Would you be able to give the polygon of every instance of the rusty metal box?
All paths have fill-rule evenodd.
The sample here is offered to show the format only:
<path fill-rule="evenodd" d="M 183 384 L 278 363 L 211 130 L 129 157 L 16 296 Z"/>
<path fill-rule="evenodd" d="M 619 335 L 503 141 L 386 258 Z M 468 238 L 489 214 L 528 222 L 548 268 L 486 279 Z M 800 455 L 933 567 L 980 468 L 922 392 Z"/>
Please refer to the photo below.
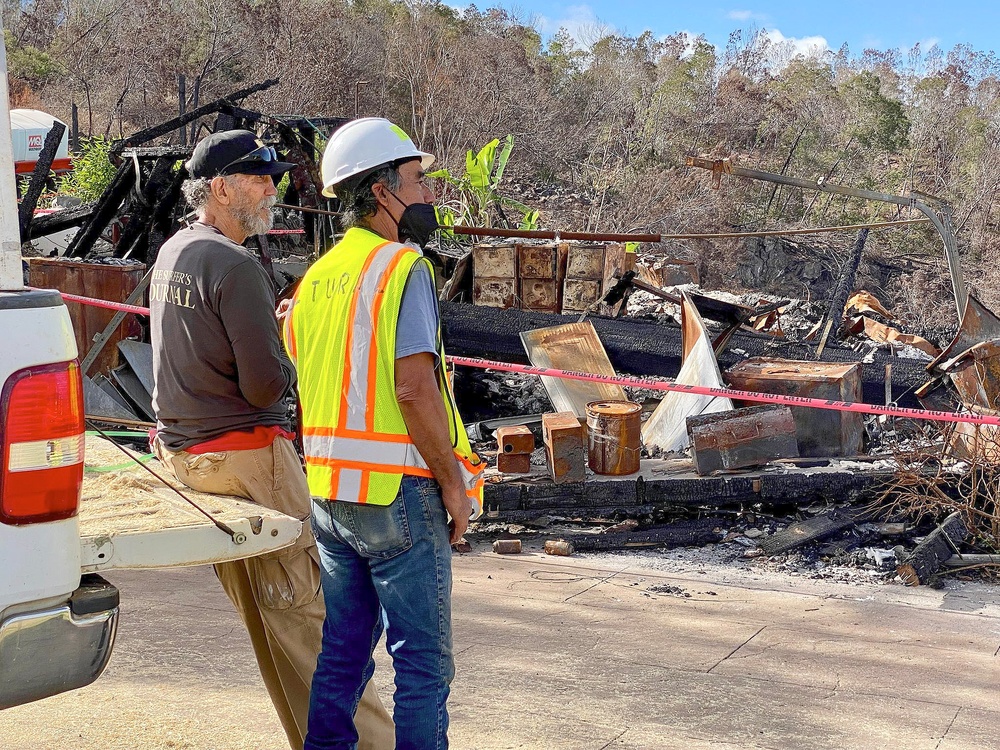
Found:
<path fill-rule="evenodd" d="M 557 254 L 555 245 L 549 244 L 547 245 L 518 245 L 518 274 L 523 279 L 555 279 Z"/>
<path fill-rule="evenodd" d="M 573 412 L 558 412 L 542 414 L 543 439 L 546 449 L 548 467 L 553 481 L 557 484 L 568 482 L 583 482 L 586 477 L 586 430 Z"/>
<path fill-rule="evenodd" d="M 849 364 L 787 360 L 767 358 L 752 358 L 739 363 L 724 374 L 724 379 L 733 389 L 831 400 L 856 402 L 862 399 L 861 365 L 857 363 Z M 856 456 L 861 449 L 863 434 L 862 414 L 804 407 L 791 407 L 800 455 L 805 457 Z M 733 400 L 737 406 L 755 406 L 758 402 Z"/>
<path fill-rule="evenodd" d="M 476 277 L 473 284 L 473 301 L 475 305 L 506 308 L 515 307 L 517 296 L 517 281 L 513 278 L 480 278 Z"/>
<path fill-rule="evenodd" d="M 511 454 L 531 454 L 535 448 L 534 435 L 528 427 L 522 425 L 501 427 L 496 430 L 496 437 L 500 453 Z"/>
<path fill-rule="evenodd" d="M 604 278 L 605 266 L 605 249 L 603 245 L 570 245 L 568 249 L 568 255 L 566 275 L 567 279 L 571 278 L 600 280 Z"/>
<path fill-rule="evenodd" d="M 520 282 L 521 292 L 520 296 L 522 309 L 528 310 L 552 312 L 560 312 L 558 289 L 555 279 L 522 278 Z"/>
<path fill-rule="evenodd" d="M 124 302 L 138 285 L 145 274 L 145 266 L 141 264 L 116 265 L 67 260 L 60 258 L 28 258 L 29 282 L 34 287 L 55 289 L 65 293 L 97 298 L 114 302 Z M 84 359 L 94 342 L 94 338 L 102 333 L 115 315 L 115 311 L 87 305 L 69 304 L 68 308 L 77 343 L 80 361 Z M 128 315 L 109 338 L 87 374 L 107 373 L 119 364 L 118 342 L 132 336 L 141 336 L 142 330 L 134 315 Z"/>
<path fill-rule="evenodd" d="M 531 455 L 522 453 L 500 453 L 497 457 L 497 467 L 498 471 L 504 474 L 526 474 L 531 472 Z"/>
<path fill-rule="evenodd" d="M 696 472 L 702 475 L 718 470 L 744 468 L 763 464 L 778 458 L 791 458 L 799 456 L 794 418 L 789 407 L 781 405 L 761 405 L 752 407 L 697 416 L 687 417 L 687 430 L 691 438 L 692 456 Z"/>
<path fill-rule="evenodd" d="M 489 245 L 481 244 L 473 247 L 472 255 L 473 259 L 473 273 L 476 278 L 504 278 L 513 279 L 517 278 L 517 254 L 515 245 Z"/>
<path fill-rule="evenodd" d="M 583 312 L 600 299 L 600 280 L 566 278 L 563 289 L 563 303 L 562 308 L 563 312 Z"/>

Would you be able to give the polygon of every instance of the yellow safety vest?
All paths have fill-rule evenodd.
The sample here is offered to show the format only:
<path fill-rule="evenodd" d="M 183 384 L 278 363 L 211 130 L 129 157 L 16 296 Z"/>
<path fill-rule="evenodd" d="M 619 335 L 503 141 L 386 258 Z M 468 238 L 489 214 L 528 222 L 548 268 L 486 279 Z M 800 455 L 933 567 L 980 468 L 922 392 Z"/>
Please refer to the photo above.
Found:
<path fill-rule="evenodd" d="M 302 414 L 302 436 L 310 491 L 313 497 L 384 506 L 396 499 L 403 474 L 434 477 L 409 435 L 395 395 L 396 325 L 407 280 L 415 263 L 431 264 L 414 247 L 390 242 L 363 228 L 351 228 L 337 245 L 314 264 L 300 282 L 290 314 L 285 318 L 285 345 L 298 371 L 298 385 Z M 452 445 L 466 481 L 467 494 L 473 501 L 473 519 L 482 513 L 483 464 L 471 449 L 444 367 L 445 358 L 438 327 L 439 385 L 448 418 Z"/>

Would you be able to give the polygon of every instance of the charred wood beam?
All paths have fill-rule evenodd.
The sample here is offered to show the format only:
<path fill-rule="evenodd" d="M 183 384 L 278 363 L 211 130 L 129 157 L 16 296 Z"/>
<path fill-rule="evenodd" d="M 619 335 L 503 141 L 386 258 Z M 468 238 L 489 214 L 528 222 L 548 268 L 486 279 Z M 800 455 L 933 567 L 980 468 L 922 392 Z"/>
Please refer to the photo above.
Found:
<path fill-rule="evenodd" d="M 122 233 L 116 248 L 115 255 L 119 257 L 129 256 L 145 261 L 145 253 L 133 253 L 138 243 L 145 235 L 153 219 L 153 214 L 161 196 L 170 186 L 172 166 L 175 160 L 168 157 L 161 157 L 155 163 L 138 198 L 133 200 L 129 220 Z"/>
<path fill-rule="evenodd" d="M 633 517 L 672 507 L 721 507 L 746 503 L 760 503 L 771 506 L 827 499 L 858 498 L 874 492 L 893 476 L 890 470 L 859 471 L 855 468 L 842 468 L 835 466 L 809 469 L 790 469 L 783 473 L 755 471 L 698 478 L 692 470 L 663 476 L 654 470 L 637 476 L 557 485 L 548 480 L 528 479 L 485 484 L 484 505 L 487 519 L 514 520 L 549 514 L 572 517 L 605 515 L 610 512 Z"/>
<path fill-rule="evenodd" d="M 810 542 L 824 539 L 846 528 L 856 525 L 870 516 L 870 510 L 866 508 L 845 508 L 843 509 L 833 509 L 808 520 L 794 522 L 784 529 L 759 541 L 758 546 L 765 554 L 773 555 L 785 552 Z"/>
<path fill-rule="evenodd" d="M 445 346 L 450 355 L 480 357 L 516 363 L 529 363 L 519 334 L 523 331 L 577 322 L 579 316 L 572 316 L 442 302 L 440 306 Z M 673 378 L 678 374 L 681 364 L 681 332 L 678 326 L 641 319 L 590 317 L 617 372 Z M 872 362 L 862 364 L 863 393 L 866 403 L 884 403 L 885 379 L 885 364 L 891 360 L 893 393 L 901 394 L 896 401 L 902 406 L 921 407 L 911 392 L 927 380 L 923 362 L 890 357 L 887 353 L 875 352 Z M 807 342 L 789 342 L 762 334 L 740 330 L 733 334 L 728 347 L 717 359 L 723 372 L 745 358 L 735 350 L 742 350 L 750 357 L 766 356 L 800 360 L 815 360 L 816 343 Z M 850 348 L 828 343 L 824 350 L 822 361 L 856 363 L 860 356 Z"/>
<path fill-rule="evenodd" d="M 941 562 L 942 567 L 951 568 L 962 568 L 976 566 L 1000 566 L 1000 555 L 992 554 L 956 554 Z"/>
<path fill-rule="evenodd" d="M 679 521 L 668 525 L 640 530 L 594 534 L 579 534 L 560 537 L 571 543 L 576 551 L 600 551 L 643 548 L 670 548 L 684 546 L 698 546 L 719 541 L 720 536 L 716 529 L 727 522 L 720 518 L 705 518 Z"/>
<path fill-rule="evenodd" d="M 187 159 L 193 153 L 193 147 L 181 145 L 177 146 L 170 145 L 168 146 L 159 146 L 128 148 L 123 151 L 121 155 L 126 158 L 132 158 L 133 155 L 141 161 L 169 157 L 175 160 Z"/>
<path fill-rule="evenodd" d="M 159 199 L 154 208 L 145 256 L 147 265 L 151 265 L 155 260 L 159 250 L 163 243 L 165 238 L 173 234 L 175 213 L 177 206 L 182 203 L 181 188 L 184 181 L 189 176 L 186 168 L 182 164 L 174 175 L 173 180 Z"/>
<path fill-rule="evenodd" d="M 28 187 L 19 205 L 18 212 L 18 219 L 21 242 L 27 241 L 29 229 L 37 203 L 45 187 L 54 158 L 66 129 L 63 123 L 56 121 L 48 133 L 32 173 Z"/>
<path fill-rule="evenodd" d="M 239 90 L 152 127 L 140 131 L 115 143 L 110 150 L 110 156 L 114 158 L 119 156 L 124 149 L 137 146 L 167 134 L 203 116 L 217 112 L 225 105 L 236 101 L 240 101 L 254 94 L 267 89 L 279 83 L 279 79 L 271 79 L 247 88 Z"/>
<path fill-rule="evenodd" d="M 67 249 L 66 257 L 82 257 L 89 252 L 98 238 L 116 214 L 135 183 L 136 177 L 133 161 L 129 160 L 121 164 L 111 182 L 95 206 L 89 218 L 74 237 Z"/>
<path fill-rule="evenodd" d="M 950 515 L 906 556 L 897 567 L 897 573 L 907 585 L 914 586 L 928 583 L 943 563 L 958 552 L 958 545 L 967 538 L 969 532 L 960 512 L 955 512 Z"/>
<path fill-rule="evenodd" d="M 87 204 L 72 208 L 56 211 L 50 214 L 39 216 L 33 218 L 24 237 L 25 241 L 33 239 L 81 225 L 93 214 L 97 204 Z"/>

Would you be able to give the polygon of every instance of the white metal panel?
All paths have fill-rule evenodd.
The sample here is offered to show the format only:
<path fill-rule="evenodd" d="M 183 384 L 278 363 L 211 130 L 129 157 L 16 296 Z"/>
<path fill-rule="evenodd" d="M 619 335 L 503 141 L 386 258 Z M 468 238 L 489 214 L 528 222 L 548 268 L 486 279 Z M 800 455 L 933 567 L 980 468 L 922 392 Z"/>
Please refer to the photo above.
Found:
<path fill-rule="evenodd" d="M 81 506 L 81 568 L 83 572 L 97 572 L 118 569 L 141 569 L 178 567 L 231 561 L 275 551 L 293 544 L 302 532 L 302 521 L 233 497 L 211 496 L 215 501 L 207 504 L 211 514 L 246 539 L 239 545 L 230 536 L 177 497 L 171 498 L 164 489 L 161 499 L 161 510 L 168 505 L 171 511 L 162 514 L 161 524 L 151 527 L 137 527 L 129 523 L 129 513 L 135 507 L 130 499 L 121 503 L 122 515 L 96 519 L 91 504 L 85 500 Z M 203 503 L 207 496 L 192 492 Z"/>
<path fill-rule="evenodd" d="M 8 96 L 6 52 L 4 45 L 0 45 L 0 125 L 0 290 L 17 290 L 23 288 L 23 281 L 17 206 L 10 121 L 8 114 L 9 100 Z M 0 32 L 2 32 L 2 19 L 0 19 Z"/>
<path fill-rule="evenodd" d="M 83 571 L 176 567 L 230 561 L 274 551 L 293 544 L 302 531 L 302 521 L 241 498 L 199 493 L 174 480 L 168 470 L 152 459 L 149 466 L 194 503 L 233 532 L 234 538 L 162 481 L 140 467 L 122 451 L 101 437 L 87 436 L 86 467 L 79 516 Z"/>
<path fill-rule="evenodd" d="M 63 305 L 51 307 L 0 310 L 0 330 L 2 334 L 0 341 L 0 387 L 13 372 L 23 368 L 75 359 L 79 355 L 68 309 Z"/>

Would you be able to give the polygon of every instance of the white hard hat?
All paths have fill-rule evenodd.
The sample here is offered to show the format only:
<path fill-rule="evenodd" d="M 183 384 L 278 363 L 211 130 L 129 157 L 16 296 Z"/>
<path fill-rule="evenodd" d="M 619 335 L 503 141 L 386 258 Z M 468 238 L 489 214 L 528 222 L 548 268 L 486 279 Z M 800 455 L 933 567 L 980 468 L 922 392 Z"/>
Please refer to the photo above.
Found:
<path fill-rule="evenodd" d="M 335 197 L 335 186 L 344 180 L 397 160 L 411 158 L 420 158 L 422 168 L 426 169 L 433 163 L 435 156 L 418 150 L 408 135 L 398 126 L 383 118 L 368 117 L 350 121 L 332 134 L 327 144 L 322 158 L 321 171 L 323 182 L 323 194 L 329 197 Z"/>

